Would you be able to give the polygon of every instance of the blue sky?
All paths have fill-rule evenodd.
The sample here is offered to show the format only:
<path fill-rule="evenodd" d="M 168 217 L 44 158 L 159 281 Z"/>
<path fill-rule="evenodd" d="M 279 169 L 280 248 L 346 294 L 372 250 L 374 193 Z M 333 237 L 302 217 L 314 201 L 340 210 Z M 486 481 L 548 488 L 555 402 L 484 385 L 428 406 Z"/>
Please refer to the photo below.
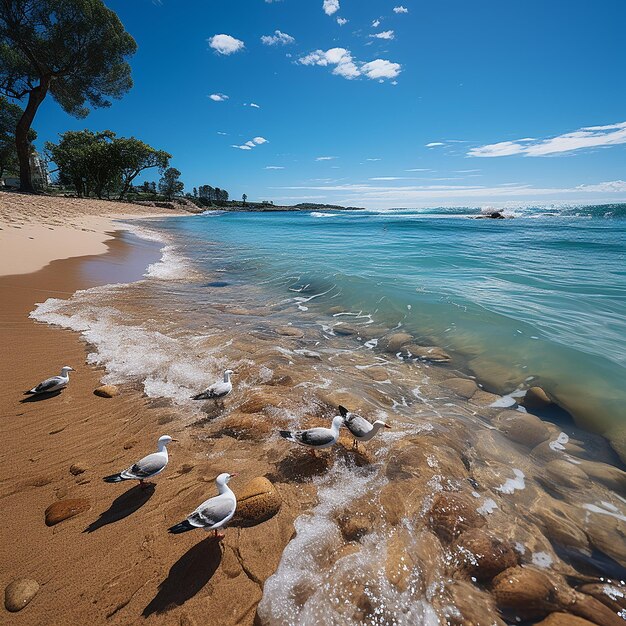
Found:
<path fill-rule="evenodd" d="M 41 107 L 34 124 L 42 143 L 69 129 L 110 129 L 123 136 L 133 135 L 173 154 L 172 165 L 181 170 L 187 191 L 203 183 L 228 189 L 235 199 L 245 192 L 250 199 L 292 204 L 304 201 L 375 207 L 573 203 L 626 200 L 626 36 L 626 2 L 622 0 L 524 0 L 401 0 L 107 0 L 139 44 L 138 52 L 131 60 L 135 87 L 122 99 L 80 121 L 65 115 L 49 97 Z M 144 178 L 157 179 L 156 170 Z"/>

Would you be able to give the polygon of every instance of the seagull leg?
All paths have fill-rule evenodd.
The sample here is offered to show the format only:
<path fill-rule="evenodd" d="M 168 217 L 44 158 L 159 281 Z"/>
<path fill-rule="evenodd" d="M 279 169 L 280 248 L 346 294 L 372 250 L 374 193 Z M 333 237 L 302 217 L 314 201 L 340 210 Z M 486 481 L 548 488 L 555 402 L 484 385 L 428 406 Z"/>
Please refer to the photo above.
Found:
<path fill-rule="evenodd" d="M 142 479 L 140 479 L 139 486 L 140 484 L 140 488 L 145 490 L 146 489 L 150 487 L 151 483 L 147 482 Z"/>
<path fill-rule="evenodd" d="M 225 537 L 225 534 L 223 533 L 218 533 L 218 529 L 214 529 L 214 536 L 217 541 L 219 541 Z"/>
<path fill-rule="evenodd" d="M 313 458 L 317 458 L 315 453 L 315 449 L 311 448 L 309 449 L 309 453 Z"/>

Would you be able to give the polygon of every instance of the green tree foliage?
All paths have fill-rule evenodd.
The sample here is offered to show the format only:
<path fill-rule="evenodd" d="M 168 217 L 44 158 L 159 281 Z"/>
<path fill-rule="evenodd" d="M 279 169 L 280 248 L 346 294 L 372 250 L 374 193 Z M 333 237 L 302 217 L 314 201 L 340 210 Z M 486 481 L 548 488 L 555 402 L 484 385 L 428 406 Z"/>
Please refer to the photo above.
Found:
<path fill-rule="evenodd" d="M 88 107 L 102 107 L 111 105 L 109 98 L 119 98 L 132 87 L 131 71 L 126 59 L 136 51 L 136 42 L 125 30 L 117 15 L 105 6 L 102 0 L 0 0 L 0 93 L 15 99 L 27 99 L 26 107 L 17 124 L 15 134 L 20 172 L 21 190 L 33 191 L 30 170 L 28 133 L 38 108 L 49 92 L 65 112 L 77 117 L 88 115 Z"/>
<path fill-rule="evenodd" d="M 176 195 L 180 194 L 184 188 L 184 183 L 179 180 L 181 173 L 178 169 L 171 167 L 164 171 L 164 173 L 159 182 L 159 190 L 169 201 Z"/>
<path fill-rule="evenodd" d="M 246 204 L 247 198 L 247 194 L 244 193 L 242 196 L 243 204 L 244 205 Z"/>
<path fill-rule="evenodd" d="M 121 200 L 131 188 L 132 181 L 141 171 L 153 167 L 166 168 L 172 155 L 155 149 L 141 141 L 134 138 L 119 138 L 111 131 L 93 132 L 85 129 L 84 131 L 68 131 L 61 136 L 59 143 L 55 144 L 49 142 L 45 145 L 59 171 L 59 181 L 63 184 L 73 186 L 80 197 L 93 194 L 100 198 L 105 194 L 118 193 Z"/>
<path fill-rule="evenodd" d="M 209 185 L 203 185 L 198 188 L 198 194 L 200 199 L 207 201 L 207 205 L 214 201 L 221 201 L 223 202 L 228 200 L 229 196 L 227 191 L 218 187 L 213 187 Z"/>
<path fill-rule="evenodd" d="M 16 173 L 19 167 L 15 139 L 15 131 L 17 123 L 24 111 L 17 105 L 12 103 L 4 96 L 0 96 L 0 178 L 7 172 Z M 28 136 L 30 146 L 28 152 L 32 152 L 32 143 L 36 138 L 36 132 L 30 128 Z"/>

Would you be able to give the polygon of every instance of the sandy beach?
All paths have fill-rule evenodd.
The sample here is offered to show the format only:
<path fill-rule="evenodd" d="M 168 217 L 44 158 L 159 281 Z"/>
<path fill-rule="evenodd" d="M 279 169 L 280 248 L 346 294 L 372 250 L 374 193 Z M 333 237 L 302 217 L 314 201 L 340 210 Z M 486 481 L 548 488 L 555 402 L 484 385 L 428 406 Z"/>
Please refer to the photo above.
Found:
<path fill-rule="evenodd" d="M 49 297 L 67 299 L 78 289 L 138 280 L 160 256 L 159 245 L 130 235 L 112 222 L 113 216 L 144 217 L 156 212 L 132 205 L 34 197 L 0 195 L 3 234 L 13 228 L 23 240 L 50 226 L 59 237 L 32 266 L 14 266 L 14 274 L 0 277 L 3 345 L 1 414 L 2 418 L 0 549 L 3 588 L 16 579 L 33 579 L 41 588 L 24 610 L 4 617 L 16 624 L 161 624 L 200 625 L 323 623 L 422 623 L 431 615 L 445 616 L 450 625 L 506 624 L 520 616 L 526 623 L 565 624 L 576 614 L 579 624 L 616 625 L 622 622 L 624 584 L 605 580 L 625 571 L 624 522 L 615 512 L 626 487 L 626 473 L 611 464 L 611 449 L 598 437 L 562 439 L 559 427 L 534 415 L 496 406 L 499 399 L 452 366 L 376 358 L 368 351 L 350 351 L 352 336 L 337 336 L 321 354 L 311 349 L 319 338 L 312 329 L 274 323 L 275 304 L 220 304 L 212 294 L 205 310 L 208 324 L 239 326 L 226 346 L 219 330 L 195 346 L 198 362 L 221 347 L 223 359 L 236 364 L 236 391 L 221 408 L 209 404 L 191 413 L 163 398 L 149 398 L 138 381 L 118 385 L 120 394 L 110 399 L 93 395 L 105 371 L 85 362 L 92 349 L 79 334 L 28 319 L 29 312 Z M 379 407 L 393 416 L 391 435 L 354 453 L 344 429 L 337 447 L 314 458 L 275 436 L 277 429 L 294 425 L 293 414 L 306 426 L 326 425 L 339 403 L 364 411 Z M 215 491 L 214 478 L 223 471 L 237 472 L 230 485 L 239 497 L 239 513 L 220 543 L 198 531 L 175 537 L 166 532 Z M 153 450 L 162 433 L 176 438 L 167 471 L 146 491 L 133 484 L 108 485 L 101 480 Z M 134 290 L 113 292 L 122 311 L 163 322 L 169 316 L 165 301 L 140 282 Z M 23 392 L 64 365 L 75 367 L 69 387 L 56 397 L 25 402 Z M 79 513 L 50 527 L 45 524 L 45 511 L 53 504 Z M 411 338 L 388 335 L 385 350 L 393 355 Z M 400 607 L 413 606 L 413 621 L 397 621 Z M 399 401 L 410 393 L 417 399 L 410 414 Z M 309 382 L 316 373 L 330 377 L 324 385 Z M 61 213 L 71 225 L 58 232 Z M 325 595 L 340 597 L 335 606 L 325 602 Z M 335 378 L 350 368 L 351 380 Z"/>

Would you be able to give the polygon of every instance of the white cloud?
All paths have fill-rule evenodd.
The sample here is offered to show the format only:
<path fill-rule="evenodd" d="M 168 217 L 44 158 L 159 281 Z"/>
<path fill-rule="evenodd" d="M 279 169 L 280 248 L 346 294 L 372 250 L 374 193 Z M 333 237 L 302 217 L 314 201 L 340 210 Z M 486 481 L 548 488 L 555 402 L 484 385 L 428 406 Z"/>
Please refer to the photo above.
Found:
<path fill-rule="evenodd" d="M 273 35 L 265 35 L 261 36 L 261 40 L 263 44 L 271 46 L 278 45 L 286 45 L 291 44 L 295 42 L 295 38 L 288 34 L 284 33 L 277 29 Z"/>
<path fill-rule="evenodd" d="M 393 8 L 393 11 L 397 14 L 403 13 L 407 13 L 409 12 L 407 8 L 401 5 Z"/>
<path fill-rule="evenodd" d="M 389 61 L 381 59 L 377 59 L 361 66 L 361 72 L 370 79 L 392 79 L 397 77 L 401 70 L 401 65 L 397 63 L 393 63 Z"/>
<path fill-rule="evenodd" d="M 230 147 L 236 148 L 242 150 L 251 150 L 261 144 L 268 143 L 268 140 L 263 137 L 257 136 L 252 139 L 247 141 L 243 144 L 240 145 L 234 144 Z"/>
<path fill-rule="evenodd" d="M 377 28 L 380 24 L 381 23 L 380 19 L 377 19 L 373 21 L 371 25 L 373 28 Z"/>
<path fill-rule="evenodd" d="M 466 206 L 470 203 L 508 204 L 514 206 L 524 202 L 591 202 L 601 200 L 611 201 L 620 200 L 615 194 L 626 194 L 626 181 L 617 180 L 590 184 L 586 184 L 562 188 L 558 187 L 550 188 L 536 187 L 514 183 L 507 183 L 489 187 L 485 186 L 456 184 L 390 185 L 385 186 L 366 183 L 352 184 L 353 183 L 300 186 L 277 187 L 277 189 L 288 190 L 324 192 L 328 198 L 337 203 L 380 208 L 419 206 L 428 207 L 434 202 L 441 206 Z M 394 180 L 392 176 L 385 180 Z"/>
<path fill-rule="evenodd" d="M 255 108 L 259 109 L 261 108 L 260 105 L 257 104 L 253 102 L 249 103 L 244 103 L 244 106 L 248 106 L 252 108 Z"/>
<path fill-rule="evenodd" d="M 217 131 L 217 134 L 220 135 L 227 136 L 227 133 L 222 131 Z"/>
<path fill-rule="evenodd" d="M 339 0 L 323 0 L 323 8 L 324 12 L 328 15 L 332 15 L 339 10 L 340 7 Z"/>
<path fill-rule="evenodd" d="M 410 169 L 407 169 L 404 171 L 409 172 L 423 172 L 432 171 L 431 169 L 427 168 L 414 168 Z"/>
<path fill-rule="evenodd" d="M 622 144 L 626 144 L 626 121 L 615 124 L 600 126 L 585 127 L 573 132 L 567 133 L 554 137 L 540 140 L 527 138 L 490 144 L 470 149 L 467 156 L 482 157 L 495 157 L 516 155 L 533 156 L 545 156 L 571 152 L 582 149 Z"/>
<path fill-rule="evenodd" d="M 282 166 L 267 166 L 263 169 L 268 170 L 281 170 L 286 169 Z"/>
<path fill-rule="evenodd" d="M 210 94 L 209 97 L 210 99 L 216 102 L 222 102 L 229 99 L 229 96 L 220 93 Z"/>
<path fill-rule="evenodd" d="M 339 157 L 333 156 L 321 156 L 314 159 L 317 161 L 327 161 L 336 159 Z"/>
<path fill-rule="evenodd" d="M 376 161 L 380 161 L 383 159 L 379 158 L 366 158 L 366 161 L 372 161 L 372 162 Z"/>
<path fill-rule="evenodd" d="M 342 26 L 349 22 L 348 21 L 347 19 L 340 17 L 338 17 L 336 21 L 341 26 Z"/>
<path fill-rule="evenodd" d="M 229 55 L 235 53 L 244 48 L 244 42 L 229 35 L 223 34 L 216 34 L 208 40 L 210 47 L 220 54 L 225 55 Z"/>
<path fill-rule="evenodd" d="M 432 142 L 425 145 L 427 146 L 425 147 L 429 148 L 441 146 L 443 146 L 446 144 L 442 142 Z"/>
<path fill-rule="evenodd" d="M 383 31 L 379 33 L 371 34 L 368 36 L 371 38 L 375 38 L 387 40 L 391 40 L 394 39 L 395 35 L 393 30 L 386 30 L 388 31 Z"/>
<path fill-rule="evenodd" d="M 396 63 L 381 59 L 377 59 L 367 63 L 360 62 L 354 59 L 350 51 L 344 48 L 332 48 L 326 51 L 321 50 L 317 50 L 299 59 L 298 62 L 303 65 L 334 66 L 332 73 L 343 77 L 347 79 L 353 79 L 363 76 L 374 80 L 379 79 L 379 80 L 397 77 L 401 70 L 401 65 Z"/>

